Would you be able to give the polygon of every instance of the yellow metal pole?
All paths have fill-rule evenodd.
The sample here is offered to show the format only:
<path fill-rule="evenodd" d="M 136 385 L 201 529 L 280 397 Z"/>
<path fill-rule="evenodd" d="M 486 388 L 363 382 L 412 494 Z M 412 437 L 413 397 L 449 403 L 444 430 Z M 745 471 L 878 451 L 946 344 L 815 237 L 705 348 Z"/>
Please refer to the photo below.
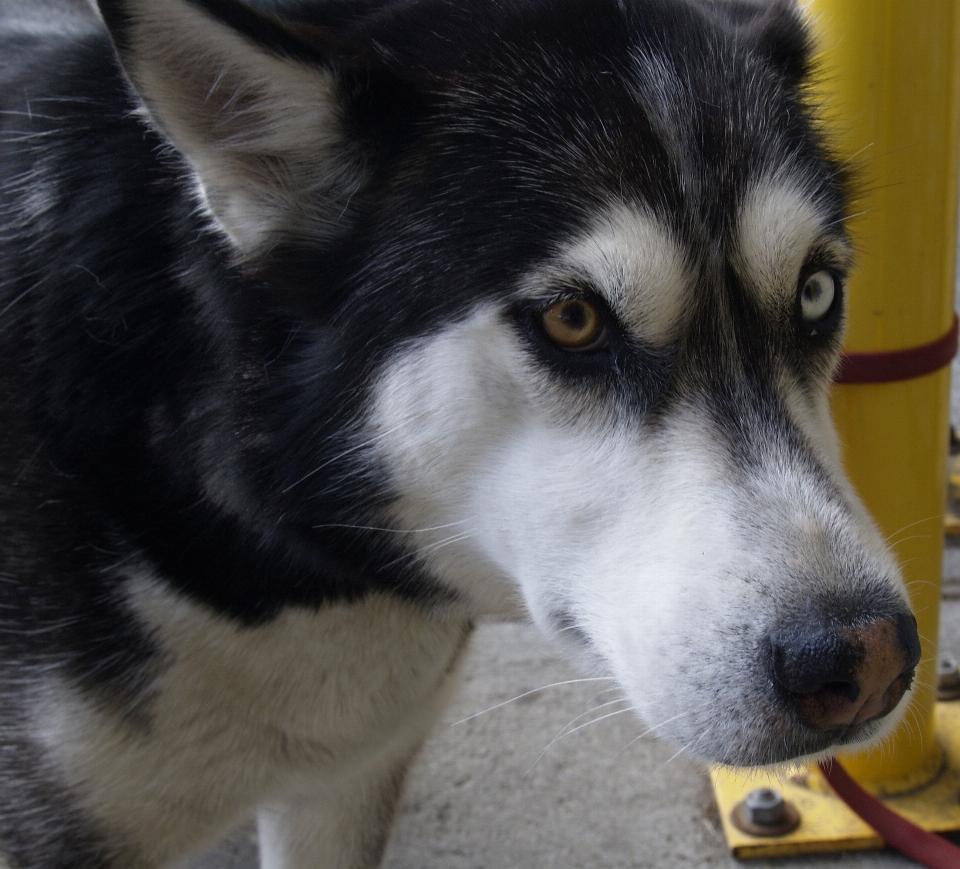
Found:
<path fill-rule="evenodd" d="M 822 94 L 837 148 L 858 172 L 861 192 L 850 227 L 860 252 L 859 265 L 849 284 L 847 350 L 860 353 L 900 350 L 933 342 L 951 329 L 953 312 L 957 201 L 960 3 L 948 0 L 810 0 L 822 44 Z M 949 402 L 949 368 L 930 375 L 890 383 L 836 386 L 833 399 L 834 416 L 844 445 L 848 475 L 888 538 L 902 565 L 924 645 L 916 704 L 892 742 L 879 751 L 843 758 L 851 773 L 876 793 L 906 792 L 935 776 L 943 759 L 935 737 L 936 640 L 938 635 Z"/>

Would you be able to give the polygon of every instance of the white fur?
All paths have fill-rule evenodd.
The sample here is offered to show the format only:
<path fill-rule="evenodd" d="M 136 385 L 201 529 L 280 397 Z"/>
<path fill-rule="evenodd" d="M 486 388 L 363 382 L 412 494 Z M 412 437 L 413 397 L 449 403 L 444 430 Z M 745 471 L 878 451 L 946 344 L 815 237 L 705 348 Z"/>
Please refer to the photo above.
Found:
<path fill-rule="evenodd" d="M 496 308 L 482 308 L 464 322 L 446 329 L 423 346 L 414 347 L 388 370 L 377 388 L 372 411 L 373 433 L 364 439 L 374 442 L 374 450 L 386 458 L 402 497 L 387 519 L 410 533 L 403 537 L 410 550 L 439 577 L 457 576 L 457 590 L 467 598 L 471 612 L 481 614 L 519 615 L 522 610 L 514 579 L 497 571 L 485 552 L 473 545 L 479 517 L 464 498 L 486 466 L 499 463 L 503 446 L 522 426 L 528 410 L 523 401 L 523 382 L 533 374 Z"/>
<path fill-rule="evenodd" d="M 273 56 L 182 0 L 160 0 L 138 7 L 133 27 L 134 43 L 129 68 L 155 122 L 168 133 L 195 168 L 202 199 L 242 255 L 260 254 L 282 234 L 325 241 L 346 231 L 351 198 L 362 185 L 366 174 L 359 155 L 352 161 L 340 120 L 333 76 L 314 67 Z"/>
<path fill-rule="evenodd" d="M 470 628 L 461 620 L 429 618 L 412 605 L 385 598 L 372 598 L 361 604 L 332 606 L 317 612 L 288 610 L 263 627 L 243 628 L 168 590 L 147 574 L 132 579 L 130 605 L 161 648 L 161 659 L 145 697 L 146 723 L 120 719 L 52 674 L 40 691 L 33 729 L 64 777 L 83 797 L 83 805 L 106 828 L 154 866 L 206 845 L 260 807 L 266 865 L 289 869 L 368 865 L 356 859 L 359 846 L 375 851 L 388 826 L 399 777 L 443 705 Z M 349 811 L 350 801 L 372 807 L 385 800 L 378 827 L 377 811 Z M 318 824 L 325 824 L 325 845 L 312 847 Z M 326 821 L 301 807 L 328 807 Z"/>
<path fill-rule="evenodd" d="M 512 616 L 520 612 L 515 574 L 504 571 L 475 540 L 490 511 L 499 519 L 511 515 L 510 504 L 471 503 L 469 494 L 490 468 L 499 468 L 522 438 L 550 440 L 565 414 L 553 405 L 551 379 L 522 348 L 497 305 L 478 308 L 471 317 L 442 331 L 425 344 L 419 341 L 388 368 L 376 390 L 370 415 L 374 431 L 362 435 L 387 459 L 402 497 L 386 521 L 396 521 L 407 531 L 406 544 L 440 578 L 454 577 L 456 588 L 470 602 L 471 612 Z M 643 342 L 660 348 L 680 330 L 691 284 L 684 255 L 668 229 L 647 211 L 616 204 L 585 233 L 558 252 L 555 260 L 523 278 L 515 296 L 550 297 L 559 282 L 575 277 L 588 280 Z M 578 464 L 598 451 L 592 439 L 581 455 L 564 452 L 564 459 Z M 533 447 L 534 474 L 538 457 L 550 462 L 549 448 Z M 572 518 L 573 525 L 589 524 L 589 511 Z M 600 432 L 602 453 L 616 434 Z M 593 517 L 603 522 L 607 512 L 598 505 Z M 562 530 L 578 536 L 565 522 Z"/>
<path fill-rule="evenodd" d="M 32 0 L 28 3 L 9 3 L 4 5 L 3 12 L 4 17 L 3 21 L 5 33 L 15 33 L 23 37 L 34 38 L 66 37 L 86 35 L 96 29 L 96 18 L 92 8 L 71 6 L 58 0 Z"/>
<path fill-rule="evenodd" d="M 604 296 L 623 322 L 646 344 L 659 348 L 677 336 L 683 324 L 683 313 L 690 309 L 692 277 L 685 253 L 668 228 L 650 212 L 636 206 L 616 204 L 600 217 L 586 234 L 570 243 L 556 259 L 556 272 L 538 272 L 530 278 L 531 288 L 546 294 L 553 292 L 554 278 L 584 277 Z"/>
<path fill-rule="evenodd" d="M 740 271 L 748 286 L 772 316 L 794 302 L 802 269 L 812 250 L 829 255 L 837 266 L 849 266 L 851 253 L 847 245 L 838 241 L 835 235 L 825 233 L 825 217 L 817 202 L 794 181 L 771 178 L 758 183 L 746 198 L 741 210 L 738 232 L 739 244 L 737 262 Z"/>

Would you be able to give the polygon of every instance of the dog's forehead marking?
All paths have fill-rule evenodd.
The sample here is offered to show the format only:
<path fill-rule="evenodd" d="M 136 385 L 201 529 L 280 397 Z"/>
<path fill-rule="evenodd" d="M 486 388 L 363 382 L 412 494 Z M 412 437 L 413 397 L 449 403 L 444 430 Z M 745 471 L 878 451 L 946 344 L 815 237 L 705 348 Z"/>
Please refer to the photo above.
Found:
<path fill-rule="evenodd" d="M 793 298 L 802 269 L 815 248 L 839 265 L 847 265 L 850 257 L 849 247 L 839 234 L 839 228 L 831 226 L 830 218 L 823 207 L 798 184 L 772 178 L 757 184 L 744 199 L 739 216 L 734 260 L 746 285 L 766 308 L 775 310 L 782 307 L 784 301 Z"/>
<path fill-rule="evenodd" d="M 628 330 L 647 343 L 663 345 L 676 335 L 692 281 L 689 267 L 683 250 L 666 224 L 641 207 L 619 203 L 593 223 L 588 230 L 562 250 L 558 262 L 562 275 L 569 274 L 585 280 L 606 299 Z"/>

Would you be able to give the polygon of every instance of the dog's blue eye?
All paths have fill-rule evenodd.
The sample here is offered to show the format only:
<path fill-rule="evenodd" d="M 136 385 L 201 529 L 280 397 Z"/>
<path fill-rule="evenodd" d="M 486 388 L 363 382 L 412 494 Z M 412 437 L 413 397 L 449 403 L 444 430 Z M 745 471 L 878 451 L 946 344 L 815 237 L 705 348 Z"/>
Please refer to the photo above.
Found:
<path fill-rule="evenodd" d="M 801 289 L 800 300 L 801 315 L 805 324 L 813 324 L 819 322 L 830 312 L 837 294 L 837 280 L 831 272 L 826 270 L 820 270 L 807 277 Z"/>

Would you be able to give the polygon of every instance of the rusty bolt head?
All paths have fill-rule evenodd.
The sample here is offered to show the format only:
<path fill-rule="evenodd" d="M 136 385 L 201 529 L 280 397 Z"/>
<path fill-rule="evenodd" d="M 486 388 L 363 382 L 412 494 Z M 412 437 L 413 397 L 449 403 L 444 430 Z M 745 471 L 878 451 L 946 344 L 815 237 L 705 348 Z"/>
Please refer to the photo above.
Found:
<path fill-rule="evenodd" d="M 943 655 L 938 659 L 938 695 L 940 700 L 950 700 L 960 698 L 960 668 L 956 659 L 949 656 Z"/>
<path fill-rule="evenodd" d="M 759 826 L 775 826 L 782 822 L 785 810 L 785 804 L 782 794 L 777 790 L 770 788 L 758 788 L 748 793 L 744 800 L 745 816 L 752 824 Z"/>
<path fill-rule="evenodd" d="M 800 824 L 799 813 L 793 805 L 786 801 L 781 793 L 777 789 L 763 787 L 755 789 L 747 794 L 745 798 L 733 810 L 731 818 L 735 826 L 742 831 L 755 836 L 778 836 L 788 834 Z"/>
<path fill-rule="evenodd" d="M 960 672 L 958 672 L 958 662 L 950 656 L 942 655 L 938 661 L 938 676 L 941 681 L 947 681 L 952 684 L 960 683 Z"/>

